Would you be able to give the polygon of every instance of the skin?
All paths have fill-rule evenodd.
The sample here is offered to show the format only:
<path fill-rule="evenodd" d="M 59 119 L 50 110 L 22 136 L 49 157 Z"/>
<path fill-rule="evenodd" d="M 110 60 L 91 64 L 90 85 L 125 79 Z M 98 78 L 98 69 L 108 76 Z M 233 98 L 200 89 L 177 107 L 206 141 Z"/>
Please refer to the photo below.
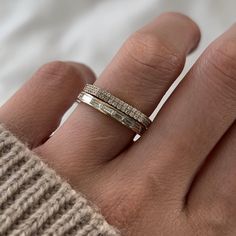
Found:
<path fill-rule="evenodd" d="M 84 104 L 80 104 L 61 127 L 57 128 L 63 115 L 74 102 L 85 83 L 94 83 L 95 77 L 89 68 L 79 63 L 65 62 L 53 62 L 43 66 L 15 95 L 0 108 L 0 120 L 16 135 L 62 176 L 68 180 L 74 188 L 84 193 L 91 200 L 100 207 L 102 214 L 125 235 L 131 236 L 156 235 L 221 235 L 236 235 L 236 122 L 236 25 L 233 25 L 230 29 L 212 43 L 194 65 L 160 111 L 148 130 L 137 142 L 132 142 L 134 133 L 111 118 L 107 117 Z M 96 81 L 96 85 L 109 91 L 149 115 L 151 114 L 167 90 L 182 71 L 186 56 L 197 47 L 200 37 L 198 26 L 188 17 L 175 13 L 165 13 L 129 37 L 112 61 Z"/>

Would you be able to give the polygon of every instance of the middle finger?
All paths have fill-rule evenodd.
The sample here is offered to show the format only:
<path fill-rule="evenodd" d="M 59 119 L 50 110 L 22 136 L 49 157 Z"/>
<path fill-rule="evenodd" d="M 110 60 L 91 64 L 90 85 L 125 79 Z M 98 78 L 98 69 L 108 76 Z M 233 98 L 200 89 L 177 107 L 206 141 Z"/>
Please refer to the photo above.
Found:
<path fill-rule="evenodd" d="M 155 179 L 159 184 L 161 178 L 165 185 L 171 193 L 166 191 L 165 194 L 177 196 L 177 194 L 179 199 L 184 200 L 186 195 L 190 189 L 193 182 L 200 169 L 205 162 L 206 158 L 218 142 L 236 119 L 236 101 L 235 84 L 236 72 L 235 68 L 236 62 L 236 25 L 233 25 L 230 29 L 212 43 L 194 65 L 167 102 L 165 104 L 153 123 L 153 125 L 148 131 L 146 136 L 130 149 L 132 156 L 128 161 L 136 163 L 135 157 L 139 154 L 139 168 L 143 170 L 145 166 L 149 173 L 154 173 Z M 142 156 L 142 150 L 148 150 Z"/>

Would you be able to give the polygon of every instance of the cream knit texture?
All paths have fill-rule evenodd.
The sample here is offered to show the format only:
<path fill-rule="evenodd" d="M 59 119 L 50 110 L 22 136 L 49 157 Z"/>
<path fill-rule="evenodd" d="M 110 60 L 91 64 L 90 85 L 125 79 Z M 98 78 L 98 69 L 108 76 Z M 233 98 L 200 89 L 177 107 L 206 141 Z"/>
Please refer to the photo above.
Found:
<path fill-rule="evenodd" d="M 61 179 L 54 171 L 49 168 L 31 151 L 8 131 L 4 127 L 0 125 L 0 236 L 26 236 L 30 235 L 59 236 L 75 235 L 80 236 L 115 236 L 120 235 L 117 230 L 110 226 L 98 211 L 93 207 L 89 203 L 81 194 L 73 190 L 70 185 Z"/>

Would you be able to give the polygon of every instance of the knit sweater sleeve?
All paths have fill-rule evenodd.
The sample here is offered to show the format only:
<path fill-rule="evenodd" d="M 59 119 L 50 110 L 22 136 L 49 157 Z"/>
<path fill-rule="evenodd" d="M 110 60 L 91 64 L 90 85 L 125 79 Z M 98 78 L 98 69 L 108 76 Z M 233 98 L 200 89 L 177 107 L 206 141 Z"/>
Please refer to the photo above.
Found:
<path fill-rule="evenodd" d="M 91 236 L 115 236 L 120 235 L 113 227 L 109 225 L 99 212 L 79 193 L 73 190 L 70 185 L 61 179 L 54 171 L 49 168 L 31 151 L 7 130 L 0 126 L 0 235 L 23 236 L 35 235 L 54 236 L 66 235 Z"/>

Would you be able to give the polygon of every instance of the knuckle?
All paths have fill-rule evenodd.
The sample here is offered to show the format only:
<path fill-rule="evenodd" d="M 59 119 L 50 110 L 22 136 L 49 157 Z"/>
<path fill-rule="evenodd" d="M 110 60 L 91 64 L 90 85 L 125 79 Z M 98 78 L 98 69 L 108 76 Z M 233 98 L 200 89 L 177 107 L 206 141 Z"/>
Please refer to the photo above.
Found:
<path fill-rule="evenodd" d="M 139 31 L 133 34 L 126 42 L 124 47 L 130 59 L 140 66 L 149 69 L 153 69 L 159 73 L 166 75 L 173 75 L 173 72 L 176 73 L 182 69 L 185 62 L 185 56 L 181 54 L 174 49 L 167 45 L 159 38 L 152 34 Z"/>
<path fill-rule="evenodd" d="M 66 79 L 67 83 L 76 83 L 77 79 L 78 73 L 74 67 L 68 63 L 59 61 L 53 61 L 55 62 L 51 62 L 44 65 L 36 72 L 35 77 L 45 80 L 46 80 L 47 83 L 52 83 L 54 87 L 55 86 L 63 86 L 65 85 L 65 81 Z"/>
<path fill-rule="evenodd" d="M 222 91 L 226 91 L 226 95 L 231 99 L 233 98 L 236 102 L 236 43 L 232 41 L 224 41 L 216 45 L 211 47 L 209 50 L 207 58 L 207 63 L 209 66 L 208 70 L 212 72 L 210 73 L 216 74 L 216 76 L 214 76 L 214 82 Z"/>

